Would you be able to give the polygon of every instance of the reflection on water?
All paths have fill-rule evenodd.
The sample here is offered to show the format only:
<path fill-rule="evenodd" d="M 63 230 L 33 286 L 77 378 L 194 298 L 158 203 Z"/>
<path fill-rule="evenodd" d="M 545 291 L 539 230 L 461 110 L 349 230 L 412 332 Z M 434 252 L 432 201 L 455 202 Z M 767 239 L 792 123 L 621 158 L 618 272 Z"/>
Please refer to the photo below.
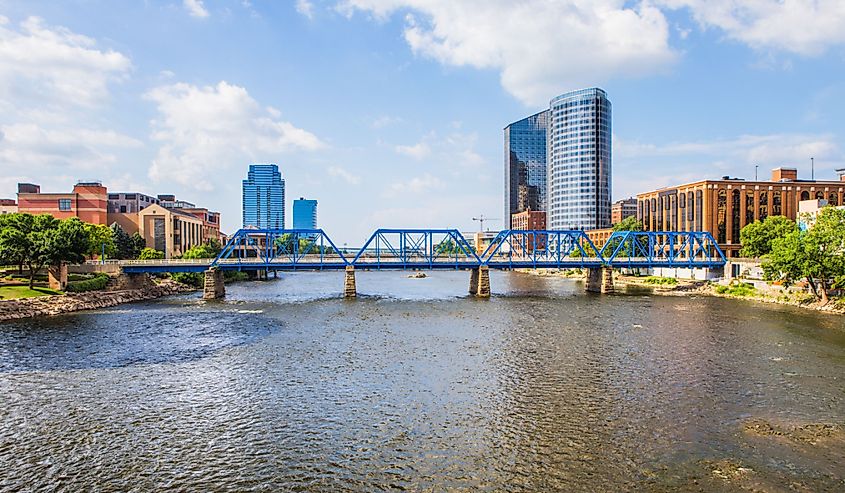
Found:
<path fill-rule="evenodd" d="M 836 427 L 813 443 L 781 434 L 748 433 L 748 422 L 774 423 L 783 428 L 806 423 L 845 424 L 845 333 L 841 318 L 721 299 L 586 295 L 575 281 L 496 272 L 492 274 L 493 299 L 467 298 L 468 274 L 461 272 L 436 273 L 425 279 L 409 279 L 402 272 L 358 272 L 358 289 L 366 295 L 354 301 L 341 300 L 342 273 L 284 275 L 278 280 L 230 286 L 225 303 L 203 303 L 194 295 L 51 319 L 0 324 L 0 459 L 5 465 L 0 490 L 55 488 L 71 490 L 270 490 L 337 491 L 482 489 L 516 491 L 675 490 L 773 490 L 787 484 L 811 490 L 835 490 L 844 487 L 845 442 Z"/>

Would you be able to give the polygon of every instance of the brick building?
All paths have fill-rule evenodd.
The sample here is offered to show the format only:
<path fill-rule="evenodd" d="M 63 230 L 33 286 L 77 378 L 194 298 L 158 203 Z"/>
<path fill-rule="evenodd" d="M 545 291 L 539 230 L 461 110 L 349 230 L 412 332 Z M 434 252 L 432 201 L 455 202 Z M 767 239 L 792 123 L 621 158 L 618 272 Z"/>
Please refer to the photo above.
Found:
<path fill-rule="evenodd" d="M 652 191 L 637 195 L 637 216 L 647 231 L 706 231 L 711 233 L 728 257 L 737 257 L 740 249 L 740 230 L 746 225 L 773 215 L 781 215 L 797 221 L 799 202 L 803 200 L 822 199 L 835 206 L 845 203 L 845 170 L 840 170 L 840 180 L 798 180 L 796 168 L 778 168 L 773 170 L 771 180 L 748 181 L 738 178 L 725 177 L 720 180 L 705 180 Z"/>
<path fill-rule="evenodd" d="M 103 225 L 107 224 L 107 208 L 108 198 L 107 189 L 99 182 L 78 182 L 70 193 L 41 193 L 39 185 L 24 183 L 18 184 L 18 212 L 34 214 L 49 214 L 59 219 L 66 219 L 72 217 L 77 217 L 84 222 Z"/>

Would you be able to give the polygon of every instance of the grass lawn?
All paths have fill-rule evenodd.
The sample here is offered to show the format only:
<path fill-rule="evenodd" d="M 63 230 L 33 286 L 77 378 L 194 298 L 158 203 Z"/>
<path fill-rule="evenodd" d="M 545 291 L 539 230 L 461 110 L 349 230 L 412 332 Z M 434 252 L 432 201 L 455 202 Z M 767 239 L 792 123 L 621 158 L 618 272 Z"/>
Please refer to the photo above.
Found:
<path fill-rule="evenodd" d="M 23 286 L 0 286 L 0 299 L 29 298 L 34 297 L 54 295 L 59 295 L 64 294 L 60 291 L 53 290 L 48 288 L 38 287 L 31 289 L 25 285 Z"/>

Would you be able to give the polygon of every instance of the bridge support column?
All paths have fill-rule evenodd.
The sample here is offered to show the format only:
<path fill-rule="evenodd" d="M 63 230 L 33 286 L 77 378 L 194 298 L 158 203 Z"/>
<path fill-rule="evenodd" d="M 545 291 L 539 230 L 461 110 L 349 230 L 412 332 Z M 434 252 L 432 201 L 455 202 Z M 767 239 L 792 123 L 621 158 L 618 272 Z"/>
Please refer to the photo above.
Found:
<path fill-rule="evenodd" d="M 155 285 L 151 278 L 150 274 L 146 273 L 128 273 L 122 272 L 109 281 L 108 290 L 113 291 L 146 289 Z"/>
<path fill-rule="evenodd" d="M 485 265 L 481 265 L 478 270 L 478 287 L 476 295 L 479 297 L 490 297 L 491 294 L 490 289 L 489 271 L 489 267 Z"/>
<path fill-rule="evenodd" d="M 609 267 L 603 267 L 601 268 L 591 268 L 587 269 L 587 276 L 585 282 L 585 288 L 587 292 L 600 293 L 614 293 L 613 276 L 612 278 L 613 269 Z"/>
<path fill-rule="evenodd" d="M 345 271 L 345 275 L 344 298 L 356 298 L 357 296 L 355 273 L 354 266 L 347 265 Z"/>
<path fill-rule="evenodd" d="M 67 287 L 68 279 L 68 265 L 60 262 L 59 264 L 48 266 L 48 284 L 50 289 L 59 290 L 63 290 Z"/>
<path fill-rule="evenodd" d="M 478 293 L 480 270 L 479 268 L 474 268 L 470 270 L 470 275 L 469 294 L 473 295 L 477 295 Z"/>
<path fill-rule="evenodd" d="M 208 300 L 221 299 L 225 297 L 225 290 L 223 273 L 220 269 L 212 268 L 205 271 L 203 299 Z"/>

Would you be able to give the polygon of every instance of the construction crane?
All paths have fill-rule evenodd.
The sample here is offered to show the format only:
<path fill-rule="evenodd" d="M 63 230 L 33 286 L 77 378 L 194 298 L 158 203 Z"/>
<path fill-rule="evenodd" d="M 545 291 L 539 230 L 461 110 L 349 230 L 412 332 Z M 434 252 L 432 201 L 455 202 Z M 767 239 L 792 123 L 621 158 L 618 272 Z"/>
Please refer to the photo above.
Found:
<path fill-rule="evenodd" d="M 486 217 L 482 214 L 477 217 L 478 218 L 474 217 L 471 219 L 474 221 L 478 221 L 480 224 L 480 231 L 484 232 L 484 223 L 485 221 L 489 221 L 498 220 L 497 218 L 492 218 Z M 488 230 L 489 232 L 489 227 Z"/>

